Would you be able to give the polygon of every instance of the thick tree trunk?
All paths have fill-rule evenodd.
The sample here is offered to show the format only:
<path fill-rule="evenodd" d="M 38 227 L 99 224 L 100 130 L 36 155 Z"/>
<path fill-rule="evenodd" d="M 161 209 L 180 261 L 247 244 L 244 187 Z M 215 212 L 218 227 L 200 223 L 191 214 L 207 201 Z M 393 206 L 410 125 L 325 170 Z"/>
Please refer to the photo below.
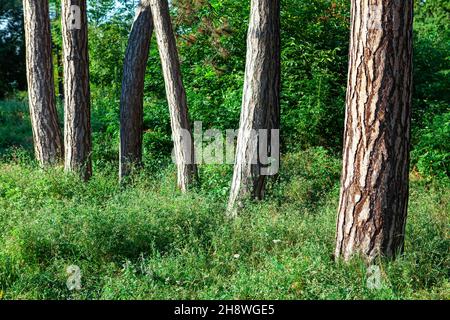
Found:
<path fill-rule="evenodd" d="M 64 118 L 65 122 L 65 167 L 66 171 L 74 171 L 79 172 L 83 179 L 89 179 L 92 173 L 91 158 L 91 140 L 90 107 L 89 70 L 88 50 L 86 0 L 64 0 L 62 3 L 62 26 L 64 65 L 64 80 L 65 114 Z"/>
<path fill-rule="evenodd" d="M 346 261 L 354 254 L 361 254 L 370 261 L 380 255 L 392 257 L 403 250 L 405 226 L 407 213 L 408 192 L 411 96 L 412 86 L 412 38 L 413 0 L 391 1 L 352 0 L 352 20 L 346 112 L 346 120 L 342 178 L 335 253 L 336 258 L 343 257 Z"/>
<path fill-rule="evenodd" d="M 186 191 L 195 178 L 197 173 L 197 168 L 194 162 L 194 146 L 191 129 L 189 121 L 186 95 L 181 76 L 180 64 L 177 51 L 176 42 L 171 23 L 168 4 L 167 0 L 150 0 L 151 8 L 158 45 L 162 66 L 171 120 L 172 136 L 174 143 L 174 154 L 177 167 L 177 172 L 178 186 L 182 192 Z"/>
<path fill-rule="evenodd" d="M 137 165 L 141 163 L 142 158 L 143 110 L 144 80 L 150 45 L 150 42 L 153 30 L 153 24 L 149 0 L 142 0 L 137 10 L 136 15 L 129 38 L 128 46 L 125 55 L 120 108 L 120 164 L 119 175 L 120 179 L 128 175 L 133 165 Z"/>
<path fill-rule="evenodd" d="M 55 164 L 63 158 L 63 146 L 61 130 L 59 126 L 55 98 L 55 93 L 51 46 L 51 39 L 48 1 L 24 0 L 24 20 L 26 44 L 27 68 L 27 74 L 30 112 L 33 134 L 35 154 L 37 159 L 41 165 Z"/>
<path fill-rule="evenodd" d="M 251 0 L 251 11 L 247 41 L 247 49 L 245 79 L 241 114 L 234 171 L 228 207 L 228 214 L 234 217 L 245 198 L 263 199 L 264 195 L 265 180 L 267 173 L 262 172 L 267 169 L 267 159 L 272 158 L 279 162 L 279 141 L 270 135 L 279 128 L 280 98 L 280 5 L 279 0 Z M 267 136 L 262 135 L 261 129 L 269 131 Z"/>

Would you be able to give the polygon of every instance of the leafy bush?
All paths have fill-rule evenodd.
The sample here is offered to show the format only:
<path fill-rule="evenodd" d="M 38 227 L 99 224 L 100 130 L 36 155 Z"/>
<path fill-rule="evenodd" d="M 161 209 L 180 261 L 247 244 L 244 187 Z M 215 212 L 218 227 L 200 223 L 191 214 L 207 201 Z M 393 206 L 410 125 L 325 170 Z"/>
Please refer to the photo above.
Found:
<path fill-rule="evenodd" d="M 0 85 L 0 99 L 11 96 L 18 90 L 26 90 L 25 44 L 23 21 L 22 4 L 20 0 L 2 0 L 0 4 Z"/>
<path fill-rule="evenodd" d="M 446 177 L 446 178 L 450 177 L 450 150 L 449 146 L 450 134 L 450 112 L 440 115 L 436 115 L 433 120 L 431 126 L 424 128 L 419 131 L 419 140 L 412 153 L 412 162 L 421 174 L 428 176 Z"/>
<path fill-rule="evenodd" d="M 280 173 L 279 181 L 274 187 L 275 189 L 273 193 L 280 203 L 288 203 L 293 206 L 296 206 L 303 209 L 316 207 L 323 201 L 326 195 L 333 189 L 337 190 L 341 167 L 341 162 L 331 155 L 329 151 L 321 147 L 317 147 L 295 153 L 288 154 L 282 159 Z"/>
<path fill-rule="evenodd" d="M 413 117 L 412 127 L 413 141 L 412 163 L 422 175 L 428 176 L 449 177 L 449 159 L 450 149 L 448 143 L 450 138 L 449 125 L 449 116 L 450 94 L 448 89 L 450 85 L 450 58 L 449 54 L 450 50 L 450 27 L 447 22 L 450 18 L 450 6 L 448 1 L 436 0 L 432 1 L 416 1 L 415 27 L 414 72 Z"/>
<path fill-rule="evenodd" d="M 14 146 L 22 146 L 31 151 L 33 145 L 28 106 L 25 102 L 11 101 L 0 101 L 0 154 L 4 152 L 5 150 Z"/>

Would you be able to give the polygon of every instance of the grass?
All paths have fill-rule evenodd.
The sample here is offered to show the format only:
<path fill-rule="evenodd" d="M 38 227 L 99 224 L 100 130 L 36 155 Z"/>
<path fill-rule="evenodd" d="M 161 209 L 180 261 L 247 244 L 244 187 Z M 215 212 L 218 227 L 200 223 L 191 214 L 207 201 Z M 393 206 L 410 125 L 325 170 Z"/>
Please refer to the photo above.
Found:
<path fill-rule="evenodd" d="M 147 170 L 133 179 L 126 188 L 118 185 L 114 166 L 98 168 L 92 180 L 84 185 L 75 177 L 63 173 L 62 169 L 41 170 L 23 156 L 12 156 L 0 163 L 0 296 L 4 299 L 450 299 L 449 264 L 449 233 L 450 192 L 448 180 L 426 181 L 412 174 L 405 254 L 394 261 L 378 261 L 382 271 L 382 288 L 374 291 L 367 288 L 366 264 L 357 258 L 347 264 L 332 261 L 338 195 L 340 162 L 324 150 L 318 148 L 300 153 L 287 155 L 284 160 L 284 170 L 277 184 L 270 186 L 270 196 L 267 202 L 249 204 L 236 221 L 228 221 L 224 215 L 230 167 L 201 167 L 203 186 L 184 196 L 175 190 L 174 172 L 171 167 L 157 173 Z M 69 265 L 78 265 L 82 273 L 82 291 L 69 291 L 66 286 L 67 277 L 66 270 Z"/>

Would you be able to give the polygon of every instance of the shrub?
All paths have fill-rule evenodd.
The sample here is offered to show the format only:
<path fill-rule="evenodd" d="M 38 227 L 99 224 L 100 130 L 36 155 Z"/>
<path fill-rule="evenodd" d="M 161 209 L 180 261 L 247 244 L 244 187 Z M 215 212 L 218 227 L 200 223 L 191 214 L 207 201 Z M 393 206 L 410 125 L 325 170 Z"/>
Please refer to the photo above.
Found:
<path fill-rule="evenodd" d="M 450 177 L 450 150 L 449 146 L 450 134 L 450 111 L 442 115 L 436 115 L 433 120 L 430 126 L 424 128 L 419 131 L 419 139 L 412 152 L 412 162 L 420 173 L 427 176 L 436 176 L 441 178 Z"/>
<path fill-rule="evenodd" d="M 28 103 L 16 101 L 0 101 L 0 153 L 4 152 L 5 150 L 14 146 L 18 147 L 22 146 L 30 151 L 33 146 L 30 118 L 29 117 Z"/>

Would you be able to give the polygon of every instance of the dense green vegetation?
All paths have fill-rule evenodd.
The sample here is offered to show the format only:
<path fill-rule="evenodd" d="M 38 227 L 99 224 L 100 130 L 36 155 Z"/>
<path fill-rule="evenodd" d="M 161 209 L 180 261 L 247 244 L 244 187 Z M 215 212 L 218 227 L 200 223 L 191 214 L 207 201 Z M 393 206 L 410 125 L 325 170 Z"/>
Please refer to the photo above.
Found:
<path fill-rule="evenodd" d="M 203 169 L 202 173 L 208 182 L 198 191 L 183 195 L 174 190 L 174 176 L 171 169 L 156 175 L 141 174 L 124 190 L 116 182 L 115 167 L 101 169 L 89 183 L 83 184 L 75 177 L 68 176 L 59 170 L 41 171 L 27 164 L 29 160 L 20 154 L 0 167 L 0 231 L 2 245 L 0 249 L 0 284 L 5 298 L 73 299 L 90 298 L 110 298 L 115 299 L 148 298 L 162 299 L 193 298 L 233 299 L 263 298 L 312 299 L 431 298 L 450 299 L 450 285 L 448 275 L 448 213 L 450 209 L 450 192 L 448 184 L 413 179 L 405 254 L 394 262 L 381 262 L 384 288 L 372 291 L 366 288 L 366 265 L 357 259 L 348 265 L 334 263 L 332 258 L 340 163 L 321 147 L 287 156 L 284 160 L 289 169 L 285 170 L 269 201 L 249 206 L 235 222 L 228 221 L 224 215 L 226 198 L 217 191 L 229 185 L 228 168 L 223 171 Z M 81 267 L 83 289 L 75 294 L 67 290 L 65 269 L 72 263 Z"/>
<path fill-rule="evenodd" d="M 349 264 L 335 264 L 332 258 L 339 184 L 349 32 L 349 1 L 340 0 L 282 1 L 282 166 L 279 179 L 269 185 L 268 200 L 262 203 L 250 203 L 237 221 L 228 221 L 224 215 L 232 170 L 230 165 L 200 167 L 201 185 L 184 196 L 175 190 L 175 172 L 170 160 L 171 145 L 169 116 L 157 48 L 153 38 L 145 83 L 144 167 L 125 187 L 117 183 L 118 151 L 118 117 L 122 63 L 134 6 L 115 7 L 115 1 L 103 0 L 90 5 L 90 36 L 94 178 L 82 184 L 77 177 L 64 174 L 61 168 L 40 170 L 33 160 L 31 132 L 25 94 L 19 83 L 0 77 L 0 115 L 0 299 L 35 298 L 74 299 L 97 298 L 127 299 L 140 298 L 195 298 L 230 299 L 234 298 L 339 299 L 450 299 L 449 261 L 450 165 L 450 79 L 449 73 L 450 33 L 450 3 L 444 0 L 416 1 L 413 133 L 410 203 L 406 235 L 405 253 L 395 261 L 381 261 L 383 289 L 367 290 L 365 263 L 356 259 Z M 187 1 L 175 0 L 173 14 L 192 121 L 203 121 L 203 128 L 233 129 L 238 127 L 245 60 L 245 40 L 249 8 L 248 1 L 233 0 Z M 82 271 L 82 291 L 70 292 L 66 287 L 68 265 L 79 265 Z M 7 43 L 13 47 L 4 28 L 0 34 L 0 72 L 9 72 Z M 21 1 L 5 1 L 0 8 L 0 16 L 20 17 L 20 10 L 7 9 Z M 58 23 L 55 19 L 52 28 L 55 46 L 60 44 Z"/>

